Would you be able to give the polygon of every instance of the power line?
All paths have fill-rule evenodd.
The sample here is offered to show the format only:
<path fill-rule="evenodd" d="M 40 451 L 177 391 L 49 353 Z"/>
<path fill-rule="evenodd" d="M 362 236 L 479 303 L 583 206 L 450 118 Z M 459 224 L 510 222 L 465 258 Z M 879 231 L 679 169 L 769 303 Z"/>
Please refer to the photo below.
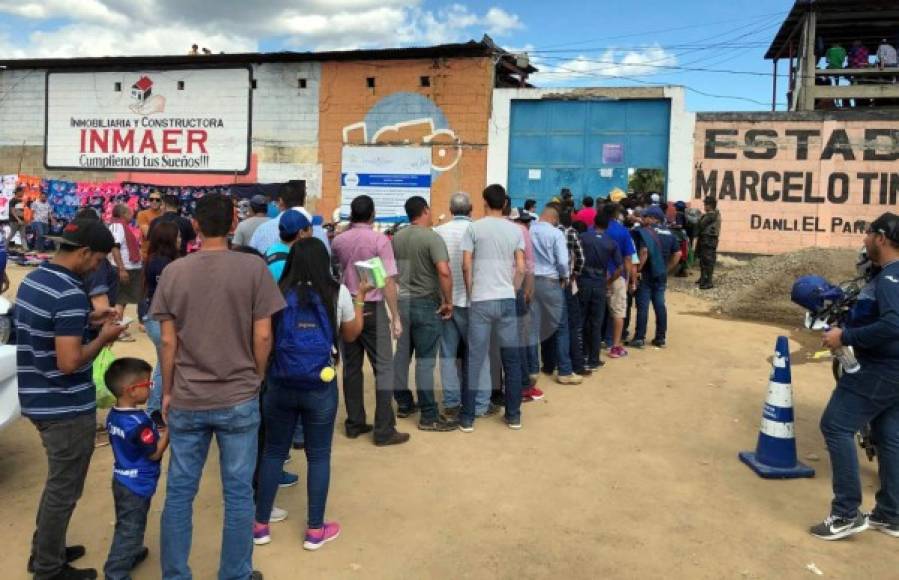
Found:
<path fill-rule="evenodd" d="M 705 28 L 711 25 L 735 22 L 744 22 L 748 20 L 765 19 L 771 16 L 778 15 L 781 20 L 787 14 L 782 10 L 780 11 L 755 15 L 751 16 L 703 23 L 641 32 L 613 36 L 599 37 L 586 40 L 569 42 L 551 45 L 546 45 L 546 48 L 554 48 L 566 46 L 573 46 L 590 43 L 599 40 L 616 40 L 622 38 L 630 38 L 654 34 L 699 28 Z"/>
<path fill-rule="evenodd" d="M 685 84 L 680 84 L 686 90 L 704 96 L 712 98 L 739 100 L 765 106 L 769 106 L 771 102 L 766 102 L 748 97 L 733 95 L 725 95 L 710 93 L 697 89 Z M 591 75 L 596 76 L 608 77 L 637 83 L 647 85 L 658 86 L 658 83 L 646 81 L 638 78 L 624 75 L 602 74 L 604 75 Z M 558 67 L 569 72 L 585 76 L 592 76 L 590 75 L 585 75 L 581 71 L 577 71 L 573 69 L 566 69 L 563 67 Z M 778 105 L 784 105 L 787 103 L 775 103 Z"/>

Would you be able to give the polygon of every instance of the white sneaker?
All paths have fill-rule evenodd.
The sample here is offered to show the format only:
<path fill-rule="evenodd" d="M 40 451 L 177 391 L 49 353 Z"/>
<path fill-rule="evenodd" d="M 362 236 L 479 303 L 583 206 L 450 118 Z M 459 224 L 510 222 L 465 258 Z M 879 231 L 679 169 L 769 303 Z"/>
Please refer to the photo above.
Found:
<path fill-rule="evenodd" d="M 274 506 L 273 506 L 269 520 L 269 523 L 275 523 L 283 521 L 288 518 L 288 511 Z"/>

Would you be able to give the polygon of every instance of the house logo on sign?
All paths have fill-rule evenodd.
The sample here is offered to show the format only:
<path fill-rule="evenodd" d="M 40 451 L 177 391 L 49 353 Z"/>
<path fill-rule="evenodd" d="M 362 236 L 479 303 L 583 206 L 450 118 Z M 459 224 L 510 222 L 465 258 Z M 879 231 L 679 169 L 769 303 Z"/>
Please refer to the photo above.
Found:
<path fill-rule="evenodd" d="M 164 112 L 166 101 L 165 97 L 159 94 L 153 94 L 153 81 L 149 76 L 143 75 L 131 86 L 130 96 L 134 102 L 128 107 L 132 112 L 144 116 Z"/>

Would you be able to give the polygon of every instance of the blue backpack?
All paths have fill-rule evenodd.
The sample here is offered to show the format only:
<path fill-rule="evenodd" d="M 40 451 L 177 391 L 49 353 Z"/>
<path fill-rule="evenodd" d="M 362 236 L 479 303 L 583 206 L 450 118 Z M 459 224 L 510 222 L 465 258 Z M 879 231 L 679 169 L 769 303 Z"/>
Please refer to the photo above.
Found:
<path fill-rule="evenodd" d="M 331 317 L 319 295 L 313 291 L 308 291 L 306 304 L 301 304 L 296 291 L 292 291 L 286 296 L 287 306 L 277 317 L 275 325 L 274 355 L 270 373 L 275 379 L 293 387 L 309 389 L 322 387 L 323 383 L 320 377 L 323 368 L 332 367 L 335 362 L 334 356 L 335 338 Z"/>

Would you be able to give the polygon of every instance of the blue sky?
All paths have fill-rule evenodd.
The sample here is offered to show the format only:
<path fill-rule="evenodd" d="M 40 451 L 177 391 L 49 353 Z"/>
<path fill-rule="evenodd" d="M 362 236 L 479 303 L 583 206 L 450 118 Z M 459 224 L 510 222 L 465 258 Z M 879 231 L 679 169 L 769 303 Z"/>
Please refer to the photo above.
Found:
<path fill-rule="evenodd" d="M 464 0 L 445 2 L 431 0 L 141 0 L 0 0 L 0 52 L 4 57 L 67 56 L 183 53 L 192 42 L 225 52 L 330 49 L 422 45 L 478 39 L 486 32 L 502 47 L 527 53 L 542 72 L 533 81 L 540 86 L 614 86 L 672 84 L 687 85 L 687 106 L 692 111 L 770 109 L 771 96 L 771 63 L 761 58 L 792 2 L 788 0 L 683 0 L 679 3 L 660 0 L 635 0 L 630 2 L 557 0 L 548 1 Z M 778 100 L 784 101 L 785 79 L 781 78 Z"/>

